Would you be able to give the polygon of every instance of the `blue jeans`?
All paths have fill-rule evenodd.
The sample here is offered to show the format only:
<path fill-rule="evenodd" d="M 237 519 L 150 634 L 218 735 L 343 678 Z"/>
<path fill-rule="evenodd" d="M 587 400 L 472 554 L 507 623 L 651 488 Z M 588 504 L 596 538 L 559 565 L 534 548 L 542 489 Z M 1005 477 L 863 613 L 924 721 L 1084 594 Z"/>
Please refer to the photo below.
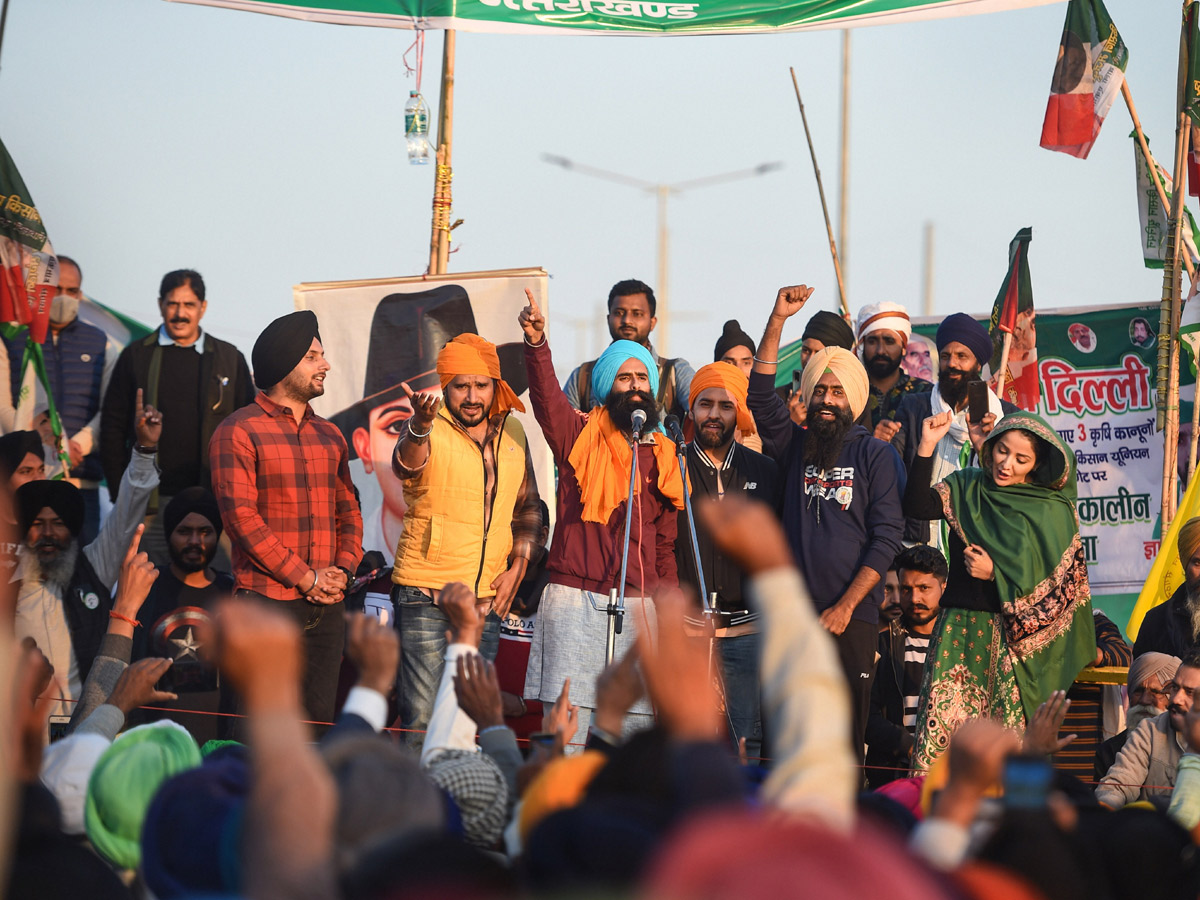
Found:
<path fill-rule="evenodd" d="M 760 635 L 753 633 L 734 637 L 716 638 L 716 643 L 723 667 L 727 710 L 732 730 L 731 736 L 735 749 L 739 738 L 746 738 L 746 752 L 748 757 L 761 757 L 762 741 L 759 666 L 761 651 Z"/>
<path fill-rule="evenodd" d="M 448 617 L 419 588 L 393 584 L 391 596 L 396 612 L 396 624 L 401 638 L 401 664 L 398 679 L 397 690 L 401 727 L 413 730 L 403 732 L 405 744 L 418 751 L 422 748 L 443 672 L 446 646 L 445 633 L 449 626 Z M 494 662 L 498 649 L 500 619 L 490 611 L 485 621 L 480 647 L 481 655 Z"/>

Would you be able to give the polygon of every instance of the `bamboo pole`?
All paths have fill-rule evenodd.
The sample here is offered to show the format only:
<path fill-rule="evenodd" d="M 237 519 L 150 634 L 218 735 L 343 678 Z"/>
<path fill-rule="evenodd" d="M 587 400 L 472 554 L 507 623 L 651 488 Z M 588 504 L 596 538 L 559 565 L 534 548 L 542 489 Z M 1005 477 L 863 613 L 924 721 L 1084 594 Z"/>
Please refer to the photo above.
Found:
<path fill-rule="evenodd" d="M 1004 332 L 999 370 L 996 376 L 996 393 L 999 398 L 1004 399 L 1004 391 L 1007 382 L 1008 364 L 1013 338 L 1012 332 Z"/>
<path fill-rule="evenodd" d="M 842 49 L 840 161 L 839 176 L 839 213 L 838 246 L 840 250 L 840 263 L 843 269 L 842 275 L 844 280 L 848 278 L 848 206 L 849 172 L 850 110 L 851 30 L 846 28 L 843 32 Z"/>
<path fill-rule="evenodd" d="M 1179 259 L 1181 250 L 1181 236 L 1186 188 L 1186 159 L 1190 134 L 1190 125 L 1186 113 L 1180 113 L 1177 129 L 1176 169 L 1173 176 L 1174 200 L 1171 234 L 1168 249 L 1170 258 L 1169 277 L 1164 273 L 1164 292 L 1169 294 L 1169 355 L 1167 380 L 1168 388 L 1164 430 L 1164 464 L 1162 510 L 1162 529 L 1167 529 L 1176 512 L 1176 498 L 1178 478 L 1179 346 L 1177 335 L 1180 317 L 1180 299 Z"/>
<path fill-rule="evenodd" d="M 1134 127 L 1136 138 L 1146 161 L 1163 209 L 1168 211 L 1172 209 L 1153 157 L 1149 149 L 1129 87 L 1127 78 L 1123 78 L 1121 87 L 1122 95 L 1124 99 Z M 1190 257 L 1187 253 L 1182 253 L 1181 257 L 1190 279 L 1194 279 L 1197 273 Z"/>
<path fill-rule="evenodd" d="M 436 153 L 436 169 L 432 211 L 429 274 L 443 274 L 447 271 L 451 226 L 449 221 L 452 202 L 452 134 L 456 33 L 452 28 L 444 31 L 443 55 L 439 109 L 438 143 Z"/>
<path fill-rule="evenodd" d="M 789 67 L 812 161 L 828 236 L 831 254 L 835 271 L 839 294 L 839 302 L 844 316 L 849 320 L 851 316 L 846 295 L 841 267 L 819 169 L 809 128 L 794 69 Z"/>

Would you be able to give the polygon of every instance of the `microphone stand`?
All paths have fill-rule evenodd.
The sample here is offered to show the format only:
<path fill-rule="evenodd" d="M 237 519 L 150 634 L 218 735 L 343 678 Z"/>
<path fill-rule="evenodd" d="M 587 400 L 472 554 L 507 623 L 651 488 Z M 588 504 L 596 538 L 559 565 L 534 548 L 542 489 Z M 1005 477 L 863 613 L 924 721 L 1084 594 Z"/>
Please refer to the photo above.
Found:
<path fill-rule="evenodd" d="M 703 613 L 706 629 L 711 636 L 715 631 L 713 619 L 715 612 L 716 591 L 710 595 L 707 591 L 699 549 L 693 509 L 688 484 L 688 473 L 686 457 L 686 443 L 683 443 L 681 431 L 675 442 L 682 480 L 684 497 L 684 506 L 688 523 L 694 564 L 696 569 L 698 584 L 703 607 Z M 708 675 L 711 682 L 713 671 L 713 639 L 709 638 Z"/>
<path fill-rule="evenodd" d="M 625 602 L 626 579 L 633 513 L 634 494 L 638 472 L 638 460 L 637 455 L 638 437 L 631 440 L 632 461 L 626 508 L 626 517 L 621 568 L 619 582 L 619 587 L 615 586 L 610 589 L 609 600 L 606 609 L 608 620 L 605 660 L 605 666 L 611 665 L 615 657 L 616 635 L 622 633 Z"/>

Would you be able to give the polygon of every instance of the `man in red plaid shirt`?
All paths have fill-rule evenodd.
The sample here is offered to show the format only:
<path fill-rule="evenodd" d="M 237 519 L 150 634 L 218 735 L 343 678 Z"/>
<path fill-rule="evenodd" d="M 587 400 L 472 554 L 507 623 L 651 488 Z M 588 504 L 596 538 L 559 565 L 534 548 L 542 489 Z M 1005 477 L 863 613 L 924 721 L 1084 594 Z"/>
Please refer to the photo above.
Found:
<path fill-rule="evenodd" d="M 237 594 L 276 602 L 299 622 L 305 638 L 304 700 L 309 713 L 316 721 L 331 722 L 335 711 L 335 692 L 344 639 L 343 593 L 362 556 L 362 519 L 349 473 L 347 445 L 338 427 L 313 413 L 308 401 L 322 395 L 329 364 L 325 359 L 314 313 L 305 309 L 273 321 L 258 338 L 252 353 L 255 380 L 260 389 L 253 402 L 224 419 L 209 444 L 214 490 L 232 547 L 233 572 Z"/>

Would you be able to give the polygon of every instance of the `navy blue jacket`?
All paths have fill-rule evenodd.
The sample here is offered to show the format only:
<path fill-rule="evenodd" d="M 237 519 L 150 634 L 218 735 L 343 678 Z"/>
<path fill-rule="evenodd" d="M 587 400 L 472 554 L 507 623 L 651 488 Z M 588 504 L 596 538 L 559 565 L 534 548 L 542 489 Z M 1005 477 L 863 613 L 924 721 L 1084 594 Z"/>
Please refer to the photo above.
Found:
<path fill-rule="evenodd" d="M 803 451 L 807 431 L 791 421 L 784 401 L 774 392 L 774 376 L 752 372 L 747 402 L 763 441 L 763 453 L 777 461 L 784 479 L 783 524 L 794 555 L 819 612 L 837 603 L 861 567 L 869 567 L 880 574 L 879 582 L 855 610 L 854 619 L 877 623 L 886 572 L 900 548 L 904 522 L 901 501 L 905 479 L 901 457 L 890 445 L 871 436 L 864 427 L 854 424 L 846 435 L 834 470 L 822 474 L 804 466 Z"/>
<path fill-rule="evenodd" d="M 67 438 L 86 426 L 99 410 L 107 340 L 103 331 L 77 318 L 59 332 L 56 339 L 51 332 L 42 347 L 50 389 Z M 21 330 L 15 338 L 5 340 L 8 351 L 11 371 L 12 402 L 16 406 L 21 385 L 19 378 L 27 332 Z M 72 470 L 72 476 L 99 482 L 104 476 L 99 454 L 98 433 L 94 452 L 85 457 L 82 466 Z"/>

